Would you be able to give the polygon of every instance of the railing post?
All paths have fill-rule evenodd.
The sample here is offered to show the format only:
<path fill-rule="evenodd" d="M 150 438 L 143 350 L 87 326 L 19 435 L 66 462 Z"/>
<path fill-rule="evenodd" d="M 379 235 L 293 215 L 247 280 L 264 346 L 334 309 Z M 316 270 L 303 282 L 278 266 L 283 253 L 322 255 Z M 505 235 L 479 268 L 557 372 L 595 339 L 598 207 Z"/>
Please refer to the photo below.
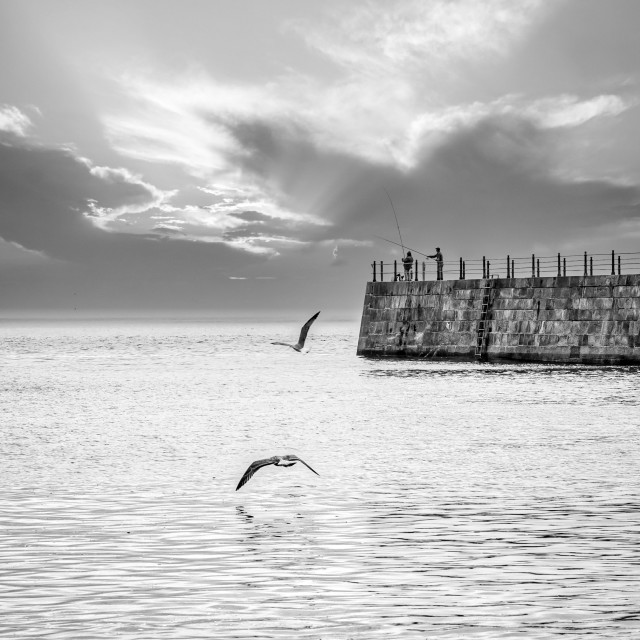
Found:
<path fill-rule="evenodd" d="M 397 279 L 397 260 L 394 259 L 394 263 L 393 276 L 394 281 L 398 280 Z"/>
<path fill-rule="evenodd" d="M 464 260 L 462 263 L 462 275 L 463 279 L 466 279 L 466 264 Z"/>
<path fill-rule="evenodd" d="M 532 260 L 531 264 L 532 274 L 532 278 L 535 277 L 535 254 L 532 254 Z"/>
<path fill-rule="evenodd" d="M 621 257 L 622 256 L 618 255 L 618 275 L 621 275 Z"/>
<path fill-rule="evenodd" d="M 486 259 L 484 255 L 483 258 L 483 278 L 484 280 L 487 276 L 486 275 Z"/>
<path fill-rule="evenodd" d="M 422 262 L 422 280 L 425 281 L 426 279 L 426 265 L 424 259 Z"/>
<path fill-rule="evenodd" d="M 373 282 L 376 282 L 376 264 L 375 260 L 372 264 L 373 270 Z"/>
<path fill-rule="evenodd" d="M 611 275 L 615 275 L 615 252 L 616 251 L 612 250 L 611 255 Z"/>
<path fill-rule="evenodd" d="M 539 279 L 540 275 L 540 261 L 538 258 L 536 262 L 537 272 L 537 276 Z"/>
<path fill-rule="evenodd" d="M 380 261 L 380 280 L 382 283 L 383 279 L 383 261 Z"/>
<path fill-rule="evenodd" d="M 515 262 L 513 258 L 511 261 L 511 277 L 514 278 L 515 278 Z"/>
<path fill-rule="evenodd" d="M 463 277 L 463 262 L 462 257 L 460 257 L 459 262 L 459 279 L 462 279 Z"/>
<path fill-rule="evenodd" d="M 418 276 L 418 268 L 419 264 L 417 258 L 414 262 L 414 267 L 415 281 L 418 281 L 419 277 Z"/>
<path fill-rule="evenodd" d="M 557 274 L 559 278 L 561 275 L 561 257 L 560 253 L 558 253 L 557 264 Z"/>
<path fill-rule="evenodd" d="M 590 260 L 590 275 L 593 276 L 593 258 L 591 255 Z"/>
<path fill-rule="evenodd" d="M 563 276 L 566 276 L 566 258 L 563 258 Z"/>
<path fill-rule="evenodd" d="M 587 270 L 587 253 L 585 250 L 584 255 L 584 276 L 586 276 L 588 275 Z"/>
<path fill-rule="evenodd" d="M 511 256 L 507 255 L 507 277 L 508 279 L 511 277 L 510 264 L 510 257 Z"/>
<path fill-rule="evenodd" d="M 486 262 L 486 278 L 489 279 L 490 277 L 490 262 L 488 259 Z"/>

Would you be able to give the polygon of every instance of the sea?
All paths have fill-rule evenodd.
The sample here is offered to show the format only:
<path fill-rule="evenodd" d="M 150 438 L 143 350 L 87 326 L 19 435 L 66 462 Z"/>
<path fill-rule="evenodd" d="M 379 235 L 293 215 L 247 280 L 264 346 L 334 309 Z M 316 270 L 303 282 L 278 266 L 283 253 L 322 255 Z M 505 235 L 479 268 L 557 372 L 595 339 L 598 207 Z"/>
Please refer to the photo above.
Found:
<path fill-rule="evenodd" d="M 0 330 L 0 637 L 15 639 L 141 640 L 182 639 L 308 639 L 470 638 L 475 639 L 640 638 L 640 368 L 360 358 L 356 355 L 358 322 L 315 321 L 302 354 L 272 341 L 295 342 L 305 315 L 288 321 L 217 321 L 209 319 L 2 320 Z M 263 467 L 237 492 L 238 480 L 253 460 L 292 453 L 311 466 Z"/>

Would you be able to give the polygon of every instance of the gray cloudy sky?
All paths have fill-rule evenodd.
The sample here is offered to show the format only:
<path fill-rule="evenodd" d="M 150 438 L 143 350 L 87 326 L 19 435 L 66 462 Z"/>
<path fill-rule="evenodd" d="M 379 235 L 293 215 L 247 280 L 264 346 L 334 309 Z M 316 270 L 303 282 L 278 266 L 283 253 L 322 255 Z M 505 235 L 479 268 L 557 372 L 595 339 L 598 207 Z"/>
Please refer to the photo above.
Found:
<path fill-rule="evenodd" d="M 429 253 L 438 243 L 448 260 L 492 256 L 640 250 L 640 37 L 640 2 L 633 0 L 264 0 L 0 0 L 0 313 L 71 312 L 165 312 L 257 315 L 324 310 L 334 317 L 358 317 L 372 260 L 401 258 L 398 248 L 375 237 L 398 238 L 385 189 L 391 194 L 407 245 Z"/>

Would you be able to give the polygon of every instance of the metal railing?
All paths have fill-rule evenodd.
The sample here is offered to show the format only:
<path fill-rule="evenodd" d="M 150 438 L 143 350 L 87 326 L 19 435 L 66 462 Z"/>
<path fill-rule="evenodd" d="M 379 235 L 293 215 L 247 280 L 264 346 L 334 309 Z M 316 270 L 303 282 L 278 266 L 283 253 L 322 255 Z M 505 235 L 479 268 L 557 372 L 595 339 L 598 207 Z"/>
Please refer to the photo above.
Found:
<path fill-rule="evenodd" d="M 615 252 L 613 249 L 610 253 L 576 254 L 545 256 L 533 255 L 525 257 L 515 257 L 489 258 L 484 256 L 480 259 L 465 260 L 461 257 L 455 261 L 443 261 L 443 279 L 473 279 L 541 277 L 560 277 L 572 275 L 619 275 L 623 273 L 640 273 L 640 252 Z M 386 263 L 380 261 L 372 263 L 373 275 L 373 282 L 385 280 L 385 275 L 390 280 L 405 280 L 404 267 L 398 268 L 398 260 Z M 435 261 L 423 261 L 415 260 L 407 278 L 416 281 L 437 279 L 437 265 Z"/>

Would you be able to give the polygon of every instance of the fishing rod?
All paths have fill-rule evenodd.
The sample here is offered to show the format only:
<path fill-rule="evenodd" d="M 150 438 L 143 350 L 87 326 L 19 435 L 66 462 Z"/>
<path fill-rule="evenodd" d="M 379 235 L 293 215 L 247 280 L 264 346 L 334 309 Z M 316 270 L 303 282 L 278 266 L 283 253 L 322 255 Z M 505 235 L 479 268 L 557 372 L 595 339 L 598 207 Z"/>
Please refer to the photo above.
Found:
<path fill-rule="evenodd" d="M 398 231 L 400 240 L 400 245 L 402 248 L 403 258 L 404 260 L 405 254 L 404 244 L 403 242 L 400 230 L 400 228 L 396 211 L 390 196 L 387 190 L 383 186 L 383 189 L 387 195 L 393 211 Z M 398 243 L 393 243 L 396 244 Z"/>
<path fill-rule="evenodd" d="M 432 257 L 428 255 L 416 250 L 409 247 L 405 247 L 408 249 L 413 252 L 428 258 Z M 375 237 L 376 237 L 390 243 L 394 244 L 398 246 L 403 246 L 398 243 L 387 239 L 383 237 L 375 235 Z M 404 246 L 403 249 L 404 251 Z"/>

